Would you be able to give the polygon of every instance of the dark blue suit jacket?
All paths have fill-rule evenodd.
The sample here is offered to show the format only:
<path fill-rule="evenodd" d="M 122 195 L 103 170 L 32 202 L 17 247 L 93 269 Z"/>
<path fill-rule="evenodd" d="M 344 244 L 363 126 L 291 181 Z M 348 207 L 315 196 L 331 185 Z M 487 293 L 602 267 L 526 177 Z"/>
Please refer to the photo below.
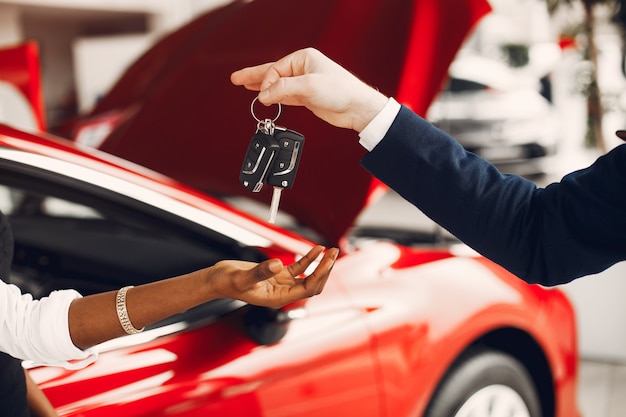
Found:
<path fill-rule="evenodd" d="M 554 285 L 567 282 L 582 276 L 599 272 L 619 261 L 626 260 L 626 145 L 619 146 L 599 159 L 589 168 L 572 173 L 543 189 L 522 177 L 502 174 L 488 162 L 465 150 L 452 138 L 403 106 L 386 136 L 361 162 L 366 169 L 468 245 L 504 267 L 527 282 Z"/>

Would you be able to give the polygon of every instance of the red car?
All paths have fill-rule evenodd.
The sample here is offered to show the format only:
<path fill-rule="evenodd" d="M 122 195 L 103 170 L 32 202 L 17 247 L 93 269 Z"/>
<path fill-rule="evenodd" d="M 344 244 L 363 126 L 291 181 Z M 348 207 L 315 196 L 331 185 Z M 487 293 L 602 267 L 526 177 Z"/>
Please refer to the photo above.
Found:
<path fill-rule="evenodd" d="M 283 192 L 281 215 L 290 214 L 288 226 L 268 224 L 264 207 L 260 219 L 227 203 L 236 194 L 269 203 L 269 190 L 252 195 L 237 180 L 244 152 L 256 124 L 248 111 L 253 95 L 228 84 L 228 71 L 277 57 L 300 45 L 303 33 L 323 43 L 316 45 L 382 89 L 423 110 L 437 90 L 438 81 L 424 73 L 443 74 L 468 23 L 447 24 L 444 37 L 435 34 L 413 64 L 387 47 L 375 49 L 376 43 L 407 46 L 390 38 L 408 29 L 413 39 L 425 40 L 423 31 L 410 29 L 410 18 L 423 18 L 421 27 L 433 28 L 429 14 L 454 4 L 455 12 L 443 16 L 461 20 L 473 14 L 460 11 L 462 5 L 481 1 L 330 1 L 259 0 L 238 2 L 210 14 L 160 42 L 135 64 L 89 116 L 79 121 L 75 142 L 0 126 L 0 209 L 9 216 L 16 243 L 11 281 L 38 297 L 58 288 L 76 288 L 84 295 L 172 276 L 228 258 L 258 261 L 275 256 L 290 264 L 316 243 L 340 246 L 341 254 L 322 295 L 275 311 L 225 299 L 206 304 L 148 328 L 143 332 L 101 344 L 98 361 L 81 370 L 41 367 L 29 370 L 62 416 L 322 416 L 467 417 L 471 416 L 570 417 L 579 415 L 576 402 L 577 356 L 576 325 L 572 307 L 561 291 L 526 284 L 489 261 L 459 249 L 459 243 L 401 231 L 402 245 L 389 230 L 355 229 L 355 217 L 382 188 L 355 163 L 361 150 L 353 133 L 325 126 L 302 109 L 284 109 L 278 123 L 302 132 L 307 139 L 295 187 Z M 289 37 L 267 41 L 285 21 L 282 12 L 301 17 Z M 416 85 L 406 80 L 417 70 L 430 93 L 409 94 Z M 368 42 L 357 43 L 321 30 L 340 29 Z M 258 29 L 253 42 L 236 36 L 245 27 Z M 84 147 L 85 134 L 103 132 L 92 147 Z M 398 7 L 412 3 L 429 6 L 409 14 Z M 188 38 L 198 30 L 214 42 Z M 429 52 L 442 59 L 424 66 Z M 342 12 L 350 16 L 358 9 L 359 19 L 339 19 Z M 393 30 L 381 31 L 381 22 L 393 22 Z M 375 37 L 357 31 L 364 28 L 374 30 Z M 321 16 L 329 20 L 327 26 L 316 23 Z M 403 84 L 389 74 L 402 74 Z M 458 30 L 452 42 L 446 37 Z"/>
<path fill-rule="evenodd" d="M 575 322 L 571 305 L 560 291 L 525 284 L 482 257 L 454 255 L 449 247 L 401 246 L 386 240 L 347 236 L 328 285 L 320 296 L 277 311 L 226 300 L 212 302 L 158 324 L 137 335 L 127 336 L 101 345 L 97 362 L 81 370 L 44 367 L 30 370 L 62 416 L 196 416 L 200 415 L 293 416 L 496 416 L 577 416 L 576 389 L 577 356 Z M 216 199 L 153 172 L 98 151 L 79 148 L 69 141 L 25 133 L 0 125 L 0 186 L 2 209 L 9 217 L 15 234 L 15 257 L 11 280 L 37 296 L 58 288 L 75 288 L 85 294 L 167 277 L 227 258 L 257 260 L 278 256 L 287 264 L 306 252 L 315 242 L 237 210 Z"/>

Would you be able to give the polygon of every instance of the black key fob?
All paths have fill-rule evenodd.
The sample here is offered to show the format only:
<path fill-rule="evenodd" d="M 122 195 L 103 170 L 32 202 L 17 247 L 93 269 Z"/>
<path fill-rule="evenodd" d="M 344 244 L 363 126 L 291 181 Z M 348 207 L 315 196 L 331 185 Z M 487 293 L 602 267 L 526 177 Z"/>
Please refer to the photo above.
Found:
<path fill-rule="evenodd" d="M 273 135 L 279 147 L 278 152 L 272 164 L 272 166 L 267 176 L 267 183 L 273 186 L 283 188 L 291 188 L 293 185 L 301 157 L 304 144 L 304 136 L 298 132 L 280 127 L 276 127 Z"/>
<path fill-rule="evenodd" d="M 265 183 L 272 164 L 279 150 L 279 145 L 274 136 L 258 131 L 252 137 L 245 155 L 239 178 L 240 182 L 248 189 L 254 192 L 259 192 Z"/>

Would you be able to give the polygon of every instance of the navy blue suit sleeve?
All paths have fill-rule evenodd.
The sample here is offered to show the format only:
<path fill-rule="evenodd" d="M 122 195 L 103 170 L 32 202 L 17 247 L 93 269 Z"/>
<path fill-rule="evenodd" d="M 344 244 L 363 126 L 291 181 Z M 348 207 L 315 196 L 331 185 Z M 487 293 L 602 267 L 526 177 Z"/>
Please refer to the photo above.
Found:
<path fill-rule="evenodd" d="M 579 277 L 599 272 L 618 262 L 626 259 L 626 145 L 619 146 L 586 169 L 569 174 L 558 183 L 551 184 L 544 189 L 519 176 L 502 174 L 488 162 L 465 150 L 455 140 L 403 106 L 384 139 L 360 161 L 366 169 L 462 241 L 527 282 L 550 286 L 567 282 Z"/>

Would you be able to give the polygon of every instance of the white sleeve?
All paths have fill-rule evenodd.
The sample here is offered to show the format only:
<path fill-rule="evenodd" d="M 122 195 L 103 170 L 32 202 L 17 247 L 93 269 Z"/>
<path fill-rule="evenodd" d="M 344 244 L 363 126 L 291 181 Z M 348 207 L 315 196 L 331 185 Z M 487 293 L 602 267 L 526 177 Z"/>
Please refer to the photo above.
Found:
<path fill-rule="evenodd" d="M 0 281 L 0 350 L 18 358 L 28 360 L 41 365 L 56 365 L 71 368 L 83 366 L 95 360 L 95 353 L 90 350 L 81 350 L 74 345 L 69 334 L 68 313 L 71 302 L 82 295 L 73 290 L 54 291 L 50 295 L 34 301 L 30 294 L 22 294 L 19 288 L 13 285 Z M 69 360 L 81 360 L 79 364 L 70 364 Z"/>
<path fill-rule="evenodd" d="M 395 118 L 399 112 L 401 107 L 399 103 L 393 98 L 389 98 L 388 102 L 380 112 L 359 134 L 360 140 L 358 142 L 370 152 L 383 138 L 389 129 Z"/>

